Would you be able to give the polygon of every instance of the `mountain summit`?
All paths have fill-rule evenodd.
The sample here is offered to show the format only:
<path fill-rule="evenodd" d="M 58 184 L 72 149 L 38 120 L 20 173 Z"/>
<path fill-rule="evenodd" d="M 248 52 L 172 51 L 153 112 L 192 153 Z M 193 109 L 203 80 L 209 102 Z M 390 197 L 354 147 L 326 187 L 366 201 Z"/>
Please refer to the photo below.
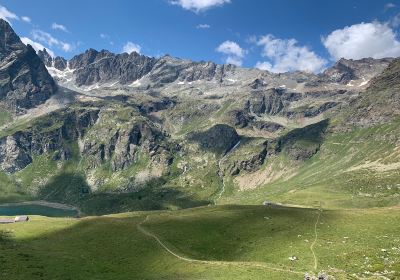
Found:
<path fill-rule="evenodd" d="M 0 19 L 0 75 L 1 79 L 0 86 L 0 104 L 2 104 L 14 113 L 20 113 L 27 109 L 34 107 L 45 102 L 56 90 L 56 86 L 52 78 L 49 74 L 44 64 L 30 45 L 26 46 L 15 33 L 7 21 Z"/>

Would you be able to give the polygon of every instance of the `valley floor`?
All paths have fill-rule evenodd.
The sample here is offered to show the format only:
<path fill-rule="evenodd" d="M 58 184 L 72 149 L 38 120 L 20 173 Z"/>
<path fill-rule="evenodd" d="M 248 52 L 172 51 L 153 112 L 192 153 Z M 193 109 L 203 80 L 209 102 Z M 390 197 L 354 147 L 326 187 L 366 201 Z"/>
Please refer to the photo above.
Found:
<path fill-rule="evenodd" d="M 316 274 L 323 271 L 336 279 L 398 279 L 400 275 L 400 207 L 353 210 L 326 210 L 307 208 L 226 205 L 205 207 L 174 211 L 135 212 L 97 217 L 89 217 L 80 219 L 33 216 L 28 223 L 0 225 L 0 279 L 229 279 L 303 279 L 305 273 Z"/>

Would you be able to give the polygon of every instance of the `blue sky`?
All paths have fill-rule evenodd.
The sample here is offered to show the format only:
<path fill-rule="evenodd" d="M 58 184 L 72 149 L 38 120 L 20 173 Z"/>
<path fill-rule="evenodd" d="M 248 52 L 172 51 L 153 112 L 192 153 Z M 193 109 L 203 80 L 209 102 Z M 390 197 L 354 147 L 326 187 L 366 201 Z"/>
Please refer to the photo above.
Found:
<path fill-rule="evenodd" d="M 388 56 L 400 56 L 400 42 L 397 34 L 400 24 L 400 1 L 357 0 L 278 0 L 129 0 L 102 1 L 98 0 L 43 0 L 39 1 L 7 0 L 0 0 L 0 17 L 6 18 L 20 36 L 24 38 L 24 42 L 34 44 L 36 48 L 46 47 L 56 54 L 69 58 L 89 48 L 109 50 L 116 53 L 135 50 L 150 56 L 160 56 L 166 54 L 194 60 L 209 60 L 219 63 L 229 62 L 246 67 L 256 67 L 276 72 L 299 70 L 319 72 L 341 57 L 357 59 L 368 56 L 378 58 Z"/>

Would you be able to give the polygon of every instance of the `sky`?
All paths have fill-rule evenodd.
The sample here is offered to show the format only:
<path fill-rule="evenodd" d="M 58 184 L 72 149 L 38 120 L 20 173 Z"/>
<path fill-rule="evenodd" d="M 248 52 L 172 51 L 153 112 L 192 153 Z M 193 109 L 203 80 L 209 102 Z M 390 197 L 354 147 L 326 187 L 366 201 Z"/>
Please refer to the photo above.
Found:
<path fill-rule="evenodd" d="M 169 0 L 42 0 L 38 1 L 26 0 L 0 0 L 0 17 L 7 20 L 25 43 L 30 44 L 36 49 L 47 48 L 52 55 L 59 55 L 68 59 L 90 48 L 99 50 L 106 49 L 115 53 L 130 52 L 135 51 L 145 55 L 158 57 L 167 54 L 177 57 L 199 61 L 204 60 L 219 63 L 229 63 L 250 68 L 254 67 L 275 72 L 283 72 L 300 70 L 319 73 L 341 58 L 356 59 L 367 57 L 379 58 L 400 56 L 400 1 L 364 0 Z"/>

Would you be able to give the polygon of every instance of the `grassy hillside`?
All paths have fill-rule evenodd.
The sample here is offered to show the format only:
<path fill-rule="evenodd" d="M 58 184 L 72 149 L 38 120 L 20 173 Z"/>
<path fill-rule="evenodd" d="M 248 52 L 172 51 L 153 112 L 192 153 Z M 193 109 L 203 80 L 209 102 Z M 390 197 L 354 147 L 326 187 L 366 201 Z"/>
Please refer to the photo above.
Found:
<path fill-rule="evenodd" d="M 0 225 L 1 275 L 4 279 L 186 279 L 292 279 L 302 279 L 305 272 L 315 273 L 324 271 L 337 279 L 380 279 L 379 274 L 391 279 L 400 277 L 400 253 L 398 227 L 400 221 L 399 208 L 389 208 L 349 211 L 290 208 L 269 208 L 261 206 L 219 206 L 169 212 L 139 212 L 92 218 L 76 219 L 47 218 L 36 216 L 26 223 Z M 292 262 L 288 258 L 294 256 L 298 259 Z"/>
<path fill-rule="evenodd" d="M 224 184 L 225 188 L 217 204 L 260 204 L 265 200 L 316 207 L 321 204 L 326 208 L 362 208 L 397 205 L 399 201 L 400 159 L 399 141 L 400 129 L 400 120 L 367 128 L 352 128 L 347 131 L 338 130 L 332 125 L 324 135 L 318 135 L 318 143 L 313 142 L 307 146 L 303 138 L 292 138 L 293 132 L 281 138 L 288 139 L 279 153 L 268 155 L 262 165 L 251 171 L 242 170 L 238 175 L 231 175 L 234 165 L 252 158 L 262 152 L 265 146 L 263 138 L 241 137 L 241 144 L 220 163 L 224 181 L 219 176 L 219 160 L 222 156 L 199 150 L 191 144 L 186 143 L 185 150 L 175 153 L 173 163 L 158 177 L 148 181 L 133 192 L 119 191 L 118 185 L 150 168 L 148 156 L 144 154 L 139 154 L 138 160 L 127 169 L 116 172 L 111 171 L 110 161 L 94 169 L 86 169 L 86 159 L 80 155 L 77 141 L 67 144 L 72 155 L 67 161 L 54 161 L 49 153 L 33 157 L 33 162 L 22 170 L 12 175 L 0 174 L 3 179 L 0 184 L 2 201 L 22 200 L 28 197 L 37 198 L 77 205 L 87 214 L 103 214 L 127 211 L 144 210 L 179 209 L 212 203 Z M 106 182 L 101 188 L 92 189 L 87 182 L 94 179 Z M 302 153 L 307 153 L 316 153 L 309 158 L 299 160 L 292 158 Z"/>
<path fill-rule="evenodd" d="M 269 158 L 260 171 L 241 175 L 235 180 L 236 184 L 231 184 L 230 191 L 221 199 L 220 203 L 231 203 L 260 204 L 265 200 L 271 200 L 284 203 L 312 206 L 317 206 L 321 203 L 324 207 L 337 208 L 346 208 L 350 207 L 361 208 L 396 205 L 400 202 L 399 194 L 400 170 L 400 152 L 399 147 L 400 123 L 398 120 L 390 123 L 367 128 L 353 128 L 348 131 L 331 131 L 325 135 L 318 153 L 311 158 L 304 161 L 290 161 L 284 153 Z M 268 181 L 256 187 L 251 186 L 252 180 L 255 176 L 266 178 L 276 178 L 272 181 Z M 250 187 L 241 191 L 238 185 L 238 179 L 247 180 Z"/>
<path fill-rule="evenodd" d="M 11 113 L 4 108 L 0 106 L 0 126 L 1 126 L 11 121 L 12 120 L 12 116 Z"/>

